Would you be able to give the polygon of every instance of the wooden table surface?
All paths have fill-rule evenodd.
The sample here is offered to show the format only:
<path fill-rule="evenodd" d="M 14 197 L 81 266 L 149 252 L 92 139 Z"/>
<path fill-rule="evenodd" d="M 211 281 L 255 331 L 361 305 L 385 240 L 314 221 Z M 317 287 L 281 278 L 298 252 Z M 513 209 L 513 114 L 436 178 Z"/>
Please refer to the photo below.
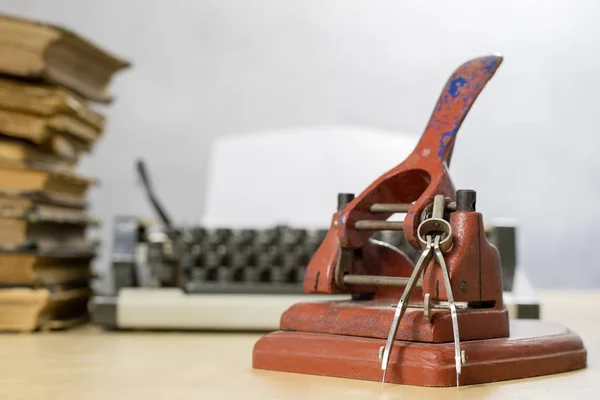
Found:
<path fill-rule="evenodd" d="M 577 399 L 600 398 L 600 369 L 597 364 L 600 354 L 600 314 L 594 307 L 600 303 L 600 291 L 594 292 L 542 292 L 543 311 L 542 318 L 562 322 L 581 335 L 588 350 L 588 369 L 546 377 L 459 388 L 423 388 L 387 384 L 383 389 L 379 383 L 253 370 L 251 366 L 251 353 L 253 345 L 260 335 L 252 334 L 125 332 L 105 332 L 90 325 L 69 331 L 31 334 L 0 334 L 0 399 L 86 400 L 151 399 L 325 399 L 451 399 L 466 398 L 507 399 Z"/>

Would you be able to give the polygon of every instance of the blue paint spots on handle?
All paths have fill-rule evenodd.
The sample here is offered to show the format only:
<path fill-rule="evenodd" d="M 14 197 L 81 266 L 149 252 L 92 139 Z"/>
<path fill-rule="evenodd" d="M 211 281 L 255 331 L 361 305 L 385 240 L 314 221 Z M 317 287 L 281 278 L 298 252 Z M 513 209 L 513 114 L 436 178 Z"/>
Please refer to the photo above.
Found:
<path fill-rule="evenodd" d="M 456 98 L 458 96 L 458 92 L 460 88 L 464 86 L 467 82 L 465 78 L 461 77 L 457 77 L 457 78 L 452 79 L 449 86 L 448 92 L 452 98 Z"/>
<path fill-rule="evenodd" d="M 440 139 L 440 144 L 439 149 L 438 156 L 441 160 L 443 154 L 446 147 L 447 142 L 452 138 L 456 132 L 456 129 L 453 129 L 453 130 L 446 132 L 443 133 Z M 448 140 L 446 141 L 443 139 L 448 138 Z"/>
<path fill-rule="evenodd" d="M 441 160 L 448 143 L 456 133 L 463 118 L 464 118 L 472 100 L 479 93 L 484 82 L 481 81 L 482 76 L 477 72 L 471 76 L 455 76 L 450 80 L 447 93 L 453 100 L 460 96 L 461 88 L 466 89 L 467 95 L 463 97 L 462 111 L 458 114 L 453 125 L 447 128 L 451 129 L 442 134 L 440 138 L 438 156 Z M 497 66 L 500 59 L 495 56 L 489 56 L 479 60 L 486 74 L 492 73 Z M 450 99 L 442 95 L 442 101 L 439 103 L 446 105 Z M 471 86 L 475 83 L 474 87 Z M 441 109 L 436 111 L 441 111 Z"/>
<path fill-rule="evenodd" d="M 494 56 L 489 56 L 491 57 L 487 57 L 482 60 L 482 65 L 483 63 L 486 72 L 489 73 L 495 68 L 498 60 L 498 58 Z"/>

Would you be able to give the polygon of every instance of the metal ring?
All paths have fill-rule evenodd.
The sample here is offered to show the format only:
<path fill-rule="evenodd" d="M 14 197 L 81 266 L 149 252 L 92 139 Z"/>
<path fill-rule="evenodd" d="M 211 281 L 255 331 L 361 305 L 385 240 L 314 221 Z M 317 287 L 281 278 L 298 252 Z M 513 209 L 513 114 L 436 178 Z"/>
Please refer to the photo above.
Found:
<path fill-rule="evenodd" d="M 427 235 L 433 234 L 441 236 L 439 246 L 441 251 L 445 252 L 451 249 L 453 243 L 452 236 L 452 229 L 450 224 L 445 219 L 431 218 L 422 222 L 418 227 L 417 232 L 418 238 L 423 250 L 427 247 Z"/>

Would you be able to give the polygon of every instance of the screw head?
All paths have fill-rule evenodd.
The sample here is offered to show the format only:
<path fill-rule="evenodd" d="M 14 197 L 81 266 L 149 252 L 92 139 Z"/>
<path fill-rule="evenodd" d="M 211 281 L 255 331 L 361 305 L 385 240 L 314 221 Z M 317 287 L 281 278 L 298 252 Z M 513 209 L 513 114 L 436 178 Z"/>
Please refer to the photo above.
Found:
<path fill-rule="evenodd" d="M 460 284 L 459 288 L 461 292 L 466 292 L 467 290 L 467 283 L 464 281 L 463 280 Z"/>

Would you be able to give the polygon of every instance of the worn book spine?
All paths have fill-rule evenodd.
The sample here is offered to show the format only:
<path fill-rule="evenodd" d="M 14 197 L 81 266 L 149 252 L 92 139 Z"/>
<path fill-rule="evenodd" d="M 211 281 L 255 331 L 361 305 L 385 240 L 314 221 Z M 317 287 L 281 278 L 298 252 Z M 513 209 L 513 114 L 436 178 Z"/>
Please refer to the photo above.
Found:
<path fill-rule="evenodd" d="M 83 97 L 93 101 L 109 103 L 113 100 L 108 91 L 108 87 L 112 79 L 117 72 L 129 67 L 130 63 L 119 58 L 79 35 L 55 25 L 5 15 L 0 17 L 0 35 L 3 39 L 0 43 L 0 73 L 17 77 L 42 80 L 52 84 L 66 87 Z"/>

